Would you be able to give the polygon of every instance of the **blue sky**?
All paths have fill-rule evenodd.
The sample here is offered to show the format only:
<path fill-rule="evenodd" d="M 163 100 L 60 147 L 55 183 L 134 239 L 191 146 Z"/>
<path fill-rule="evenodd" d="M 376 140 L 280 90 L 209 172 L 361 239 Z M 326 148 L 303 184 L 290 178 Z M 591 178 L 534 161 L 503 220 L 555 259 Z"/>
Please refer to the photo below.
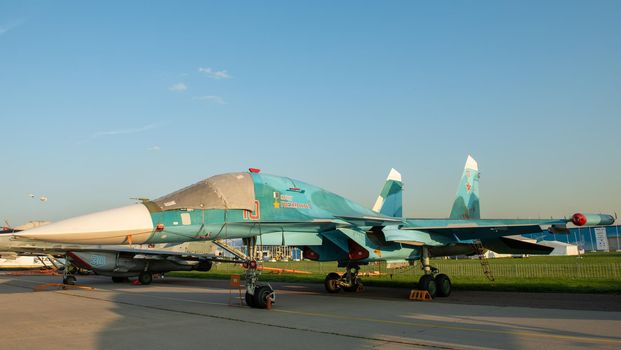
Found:
<path fill-rule="evenodd" d="M 128 198 L 139 196 L 154 198 L 214 174 L 257 167 L 268 173 L 285 175 L 324 187 L 371 207 L 391 166 L 402 172 L 405 184 L 405 213 L 410 216 L 439 217 L 449 213 L 463 165 L 469 152 L 479 161 L 483 217 L 539 217 L 569 215 L 578 210 L 588 212 L 621 212 L 621 63 L 621 2 L 615 1 L 295 1 L 166 1 L 110 1 L 94 3 L 79 1 L 5 1 L 0 4 L 0 127 L 3 132 L 0 217 L 15 225 L 33 219 L 53 220 L 132 203 Z M 47 203 L 29 198 L 47 196 Z"/>

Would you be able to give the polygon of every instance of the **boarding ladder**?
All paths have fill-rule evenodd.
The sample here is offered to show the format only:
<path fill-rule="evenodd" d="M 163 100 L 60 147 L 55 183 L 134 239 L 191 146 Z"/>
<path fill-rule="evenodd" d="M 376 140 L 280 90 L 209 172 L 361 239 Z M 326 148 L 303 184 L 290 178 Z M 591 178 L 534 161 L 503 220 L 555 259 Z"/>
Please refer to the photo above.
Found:
<path fill-rule="evenodd" d="M 213 242 L 214 244 L 228 252 L 238 258 L 245 261 L 249 260 L 246 254 L 244 253 L 240 250 L 229 244 L 225 241 L 220 239 L 221 240 L 214 240 Z"/>
<path fill-rule="evenodd" d="M 487 279 L 493 282 L 495 279 L 492 272 L 491 267 L 487 258 L 485 254 L 485 249 L 482 244 L 481 241 L 478 240 L 474 242 L 473 247 L 475 249 L 475 253 L 477 254 L 482 267 L 483 272 Z"/>

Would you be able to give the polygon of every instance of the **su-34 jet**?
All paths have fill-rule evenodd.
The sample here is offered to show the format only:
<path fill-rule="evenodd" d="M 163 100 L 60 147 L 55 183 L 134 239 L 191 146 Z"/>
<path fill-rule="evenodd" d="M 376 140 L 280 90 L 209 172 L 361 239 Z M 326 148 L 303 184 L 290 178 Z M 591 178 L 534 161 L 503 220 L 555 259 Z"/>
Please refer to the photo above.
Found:
<path fill-rule="evenodd" d="M 246 299 L 248 305 L 260 308 L 266 307 L 269 298 L 273 298 L 273 291 L 269 284 L 258 283 L 257 264 L 254 260 L 256 243 L 295 246 L 302 249 L 304 258 L 316 261 L 337 261 L 339 266 L 345 268 L 345 274 L 329 273 L 324 283 L 328 292 L 337 292 L 341 289 L 352 291 L 357 289 L 360 283 L 358 276 L 359 266 L 377 261 L 421 261 L 424 274 L 419 281 L 419 289 L 427 290 L 433 296 L 448 296 L 452 290 L 449 277 L 430 266 L 430 257 L 472 254 L 482 247 L 503 253 L 548 254 L 552 248 L 507 237 L 550 230 L 567 233 L 566 225 L 570 222 L 578 226 L 613 224 L 613 216 L 576 214 L 568 219 L 480 219 L 478 188 L 479 174 L 477 162 L 469 155 L 450 216 L 446 219 L 419 219 L 402 217 L 402 185 L 400 173 L 392 170 L 375 205 L 374 210 L 370 210 L 339 195 L 291 178 L 264 174 L 253 168 L 246 172 L 217 175 L 154 200 L 145 200 L 141 203 L 72 218 L 15 234 L 24 238 L 57 242 L 92 244 L 170 243 L 201 240 L 215 240 L 242 238 L 247 246 Z"/>

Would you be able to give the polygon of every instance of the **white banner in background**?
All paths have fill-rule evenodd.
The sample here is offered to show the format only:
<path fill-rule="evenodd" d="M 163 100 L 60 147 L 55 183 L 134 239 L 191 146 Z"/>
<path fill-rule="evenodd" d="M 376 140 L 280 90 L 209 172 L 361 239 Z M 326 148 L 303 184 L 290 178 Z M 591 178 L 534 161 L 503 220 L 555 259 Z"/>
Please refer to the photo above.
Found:
<path fill-rule="evenodd" d="M 609 251 L 609 247 L 608 240 L 605 227 L 597 227 L 595 228 L 594 228 L 596 239 L 596 249 L 598 250 Z"/>

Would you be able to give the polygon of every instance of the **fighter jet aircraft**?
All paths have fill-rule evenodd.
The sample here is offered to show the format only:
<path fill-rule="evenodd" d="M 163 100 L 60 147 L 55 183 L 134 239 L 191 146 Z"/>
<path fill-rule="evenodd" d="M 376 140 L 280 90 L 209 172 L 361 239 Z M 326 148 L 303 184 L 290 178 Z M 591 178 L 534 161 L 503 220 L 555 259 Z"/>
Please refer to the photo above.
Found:
<path fill-rule="evenodd" d="M 373 211 L 336 194 L 306 183 L 286 177 L 263 174 L 257 168 L 250 168 L 248 172 L 231 173 L 214 176 L 154 200 L 68 219 L 15 234 L 24 238 L 57 242 L 96 244 L 159 243 L 243 238 L 248 249 L 247 258 L 255 256 L 253 250 L 257 243 L 296 246 L 302 248 L 304 258 L 317 261 L 338 261 L 339 267 L 346 267 L 346 273 L 342 276 L 334 272 L 327 275 L 325 284 L 328 291 L 335 292 L 342 287 L 353 290 L 358 282 L 357 274 L 360 265 L 375 261 L 421 261 L 425 274 L 419 279 L 419 286 L 433 295 L 445 296 L 450 294 L 451 285 L 449 277 L 430 266 L 430 257 L 472 253 L 475 245 L 503 252 L 542 252 L 542 246 L 514 240 L 506 236 L 540 232 L 544 230 L 567 231 L 566 225 L 571 222 L 576 225 L 608 225 L 615 221 L 612 216 L 575 214 L 570 218 L 534 220 L 506 219 L 480 219 L 478 200 L 478 164 L 469 156 L 457 197 L 449 219 L 419 219 L 402 217 L 401 200 L 401 180 L 396 170 L 390 174 L 375 208 L 380 212 Z M 273 294 L 271 286 L 258 283 L 257 262 L 248 258 L 246 277 L 246 300 L 250 306 L 264 308 Z"/>

